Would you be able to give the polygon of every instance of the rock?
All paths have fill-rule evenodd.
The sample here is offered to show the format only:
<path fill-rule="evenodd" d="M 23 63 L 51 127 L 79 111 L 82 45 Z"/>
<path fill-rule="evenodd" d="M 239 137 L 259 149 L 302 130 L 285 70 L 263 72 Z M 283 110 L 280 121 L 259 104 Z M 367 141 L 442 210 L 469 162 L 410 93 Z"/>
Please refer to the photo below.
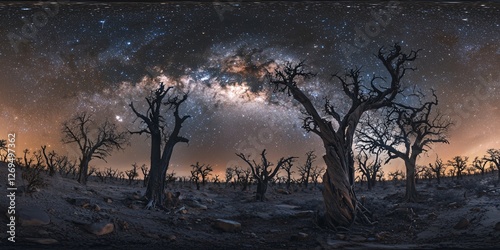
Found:
<path fill-rule="evenodd" d="M 145 236 L 151 238 L 156 239 L 160 239 L 160 236 L 156 234 L 150 233 L 145 233 Z"/>
<path fill-rule="evenodd" d="M 429 220 L 433 220 L 437 219 L 438 215 L 433 212 L 432 212 L 428 214 L 427 217 Z"/>
<path fill-rule="evenodd" d="M 388 232 L 384 231 L 382 232 L 376 233 L 375 236 L 378 240 L 383 240 L 389 237 L 390 235 L 390 233 Z"/>
<path fill-rule="evenodd" d="M 500 222 L 497 222 L 495 225 L 494 229 L 497 231 L 500 231 Z"/>
<path fill-rule="evenodd" d="M 108 198 L 104 198 L 104 201 L 107 203 L 112 203 L 113 201 L 111 198 L 107 197 Z"/>
<path fill-rule="evenodd" d="M 346 235 L 345 234 L 341 234 L 339 233 L 337 234 L 336 235 L 336 239 L 343 240 L 345 240 L 346 239 Z"/>
<path fill-rule="evenodd" d="M 482 210 L 478 207 L 473 207 L 475 208 L 471 208 L 470 211 L 475 212 L 479 212 Z"/>
<path fill-rule="evenodd" d="M 96 211 L 100 211 L 101 210 L 100 205 L 99 207 L 96 203 L 94 206 L 94 210 Z"/>
<path fill-rule="evenodd" d="M 225 232 L 233 232 L 241 230 L 241 224 L 238 222 L 230 220 L 221 219 L 217 219 L 214 224 L 214 227 L 221 230 Z"/>
<path fill-rule="evenodd" d="M 278 204 L 280 205 L 275 205 L 276 208 L 282 209 L 286 209 L 290 210 L 297 209 L 300 207 L 291 205 L 283 204 Z"/>
<path fill-rule="evenodd" d="M 457 207 L 457 202 L 451 202 L 453 203 L 449 203 L 448 206 L 449 207 L 453 208 Z"/>
<path fill-rule="evenodd" d="M 102 235 L 108 234 L 114 231 L 114 224 L 110 222 L 98 222 L 89 225 L 88 224 L 86 228 L 89 232 L 99 236 Z"/>
<path fill-rule="evenodd" d="M 38 234 L 45 236 L 50 235 L 48 234 L 50 233 L 45 230 L 40 230 L 39 229 Z"/>
<path fill-rule="evenodd" d="M 314 211 L 310 210 L 307 210 L 303 211 L 298 211 L 294 213 L 294 216 L 297 217 L 309 217 L 313 215 L 314 213 Z"/>
<path fill-rule="evenodd" d="M 465 218 L 462 218 L 453 228 L 458 230 L 462 230 L 467 228 L 470 224 L 469 220 Z"/>
<path fill-rule="evenodd" d="M 129 208 L 133 210 L 139 210 L 140 209 L 139 206 L 138 206 L 134 204 L 129 204 L 128 207 Z"/>
<path fill-rule="evenodd" d="M 36 243 L 45 245 L 54 244 L 58 243 L 58 241 L 54 239 L 48 238 L 26 238 L 26 240 Z"/>
<path fill-rule="evenodd" d="M 79 197 L 78 198 L 74 198 L 69 200 L 70 203 L 76 206 L 85 207 L 89 206 L 90 204 L 90 200 L 89 198 Z"/>
<path fill-rule="evenodd" d="M 290 192 L 286 190 L 282 189 L 277 189 L 276 192 L 282 194 L 288 194 L 286 195 L 290 194 Z"/>
<path fill-rule="evenodd" d="M 174 235 L 168 235 L 167 238 L 169 241 L 175 241 L 176 240 L 176 236 Z"/>
<path fill-rule="evenodd" d="M 300 232 L 296 235 L 292 235 L 290 238 L 291 241 L 297 241 L 306 239 L 308 236 L 308 234 Z"/>
<path fill-rule="evenodd" d="M 39 208 L 37 207 L 28 207 L 30 208 L 25 208 L 19 209 L 18 213 L 17 214 L 21 226 L 33 226 L 46 225 L 50 223 L 50 218 L 48 214 Z"/>

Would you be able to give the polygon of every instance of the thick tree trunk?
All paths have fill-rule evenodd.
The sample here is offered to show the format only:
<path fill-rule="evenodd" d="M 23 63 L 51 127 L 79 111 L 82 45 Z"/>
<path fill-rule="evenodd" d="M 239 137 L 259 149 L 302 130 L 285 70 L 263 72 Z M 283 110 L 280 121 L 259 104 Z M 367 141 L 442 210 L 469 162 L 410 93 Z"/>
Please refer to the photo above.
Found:
<path fill-rule="evenodd" d="M 265 194 L 267 190 L 267 182 L 265 181 L 259 181 L 257 185 L 256 200 L 260 201 L 264 201 L 265 199 Z"/>
<path fill-rule="evenodd" d="M 324 157 L 327 169 L 323 177 L 323 182 L 324 188 L 322 193 L 323 195 L 325 206 L 325 218 L 327 225 L 333 228 L 340 227 L 348 228 L 355 220 L 357 202 L 353 188 L 349 177 L 351 173 L 348 156 L 344 154 L 340 154 L 332 147 L 327 147 L 327 151 Z"/>
<path fill-rule="evenodd" d="M 149 202 L 148 206 L 153 206 L 157 204 L 161 204 L 162 188 L 163 184 L 161 180 L 162 176 L 160 172 L 161 138 L 161 134 L 151 134 L 151 144 L 152 142 L 150 161 L 151 165 L 150 167 L 150 171 L 148 175 L 147 188 L 145 196 Z"/>
<path fill-rule="evenodd" d="M 405 162 L 406 170 L 406 190 L 404 200 L 408 202 L 413 202 L 417 201 L 418 194 L 416 189 L 415 166 L 416 164 L 413 162 L 407 161 Z"/>
<path fill-rule="evenodd" d="M 79 168 L 79 173 L 78 182 L 84 185 L 88 184 L 87 183 L 87 179 L 88 167 L 90 159 L 88 157 L 84 156 L 83 155 Z"/>

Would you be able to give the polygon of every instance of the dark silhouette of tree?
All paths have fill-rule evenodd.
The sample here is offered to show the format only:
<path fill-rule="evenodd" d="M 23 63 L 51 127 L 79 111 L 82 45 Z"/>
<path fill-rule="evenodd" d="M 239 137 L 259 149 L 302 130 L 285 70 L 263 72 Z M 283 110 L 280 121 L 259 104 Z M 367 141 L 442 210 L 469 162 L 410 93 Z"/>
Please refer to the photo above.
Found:
<path fill-rule="evenodd" d="M 249 186 L 250 182 L 250 175 L 252 174 L 250 169 L 244 169 L 237 166 L 235 167 L 234 168 L 234 173 L 236 174 L 237 182 L 238 183 L 241 185 L 242 189 L 242 191 L 246 191 Z"/>
<path fill-rule="evenodd" d="M 196 183 L 197 189 L 198 191 L 200 188 L 199 182 L 201 179 L 202 184 L 205 186 L 207 180 L 213 169 L 209 164 L 201 164 L 201 166 L 199 162 L 196 162 L 196 164 L 191 165 L 192 169 L 191 172 L 192 176 L 192 180 Z"/>
<path fill-rule="evenodd" d="M 295 172 L 292 170 L 293 164 L 293 160 L 291 160 L 287 162 L 286 161 L 284 165 L 283 163 L 282 169 L 285 171 L 286 175 L 286 187 L 289 191 L 291 187 L 292 175 Z"/>
<path fill-rule="evenodd" d="M 494 164 L 497 169 L 498 173 L 498 182 L 500 182 L 500 149 L 488 149 L 487 152 L 488 155 L 483 158 L 485 160 Z"/>
<path fill-rule="evenodd" d="M 299 88 L 298 83 L 314 76 L 311 72 L 305 72 L 303 62 L 296 64 L 288 63 L 282 68 L 276 69 L 274 74 L 269 74 L 269 82 L 274 85 L 274 90 L 286 93 L 300 103 L 304 109 L 303 127 L 307 132 L 311 132 L 319 136 L 322 140 L 326 153 L 323 157 L 325 161 L 327 168 L 323 178 L 323 195 L 325 207 L 325 223 L 331 227 L 349 227 L 355 220 L 357 212 L 362 210 L 362 206 L 358 206 L 358 202 L 353 188 L 354 182 L 354 159 L 352 151 L 353 139 L 355 131 L 361 117 L 366 111 L 375 110 L 392 105 L 401 88 L 400 82 L 408 70 L 412 70 L 407 64 L 417 58 L 417 51 L 412 51 L 408 54 L 404 53 L 399 45 L 395 44 L 388 52 L 381 47 L 376 55 L 382 64 L 390 77 L 388 86 L 383 86 L 384 78 L 377 76 L 373 76 L 368 84 L 364 84 L 360 68 L 353 69 L 342 75 L 334 74 L 333 77 L 340 81 L 344 93 L 351 101 L 350 106 L 344 114 L 340 113 L 341 108 L 331 104 L 329 99 L 325 98 L 323 109 L 324 113 L 333 119 L 324 118 L 305 93 Z"/>
<path fill-rule="evenodd" d="M 47 156 L 46 149 L 47 145 L 42 145 L 44 146 L 41 146 L 42 151 L 45 161 L 47 167 L 49 171 L 49 175 L 53 177 L 56 172 L 56 166 L 57 154 L 52 150 Z"/>
<path fill-rule="evenodd" d="M 131 185 L 135 178 L 139 176 L 138 170 L 138 166 L 137 163 L 133 163 L 132 165 L 132 169 L 130 170 L 125 171 L 126 176 L 127 176 L 129 181 L 129 185 Z"/>
<path fill-rule="evenodd" d="M 410 202 L 416 202 L 418 194 L 416 188 L 416 162 L 419 155 L 431 148 L 432 144 L 437 143 L 449 143 L 446 134 L 452 123 L 441 114 L 433 112 L 433 108 L 438 105 L 438 99 L 433 90 L 432 95 L 434 100 L 426 102 L 417 107 L 412 107 L 407 105 L 396 103 L 394 107 L 386 110 L 385 120 L 379 120 L 369 117 L 364 123 L 363 128 L 359 130 L 360 141 L 365 148 L 372 150 L 379 148 L 387 152 L 389 156 L 385 163 L 398 158 L 404 160 L 406 171 L 406 190 L 404 200 Z M 421 101 L 424 97 L 423 93 L 417 92 L 413 95 Z"/>
<path fill-rule="evenodd" d="M 469 158 L 470 157 L 455 156 L 452 160 L 448 160 L 448 166 L 450 166 L 454 168 L 455 170 L 454 172 L 458 180 L 462 179 L 462 174 L 467 167 L 467 162 Z"/>
<path fill-rule="evenodd" d="M 234 168 L 230 167 L 229 166 L 226 170 L 225 175 L 225 186 L 227 187 L 228 185 L 232 180 L 235 173 Z"/>
<path fill-rule="evenodd" d="M 400 180 L 405 179 L 405 175 L 402 170 L 397 170 L 393 172 L 389 172 L 388 175 L 391 179 L 392 181 L 396 181 Z"/>
<path fill-rule="evenodd" d="M 324 168 L 320 168 L 317 166 L 313 166 L 311 170 L 311 179 L 314 184 L 314 186 L 317 186 L 319 177 L 323 175 L 325 171 L 325 169 Z"/>
<path fill-rule="evenodd" d="M 298 169 L 300 177 L 300 182 L 307 188 L 311 175 L 311 171 L 313 164 L 317 157 L 314 153 L 314 151 L 310 151 L 306 153 L 306 161 L 304 164 L 304 165 L 298 167 Z"/>
<path fill-rule="evenodd" d="M 430 163 L 429 162 L 429 167 L 435 175 L 438 183 L 439 185 L 441 182 L 441 177 L 444 176 L 446 168 L 446 166 L 439 157 L 436 157 L 436 160 L 434 164 Z"/>
<path fill-rule="evenodd" d="M 378 173 L 382 167 L 381 150 L 377 150 L 373 153 L 372 157 L 374 158 L 370 162 L 370 156 L 366 150 L 361 150 L 356 157 L 357 164 L 359 172 L 365 177 L 367 181 L 368 189 L 371 190 L 374 186 L 376 182 Z"/>
<path fill-rule="evenodd" d="M 159 87 L 151 93 L 151 95 L 145 98 L 148 105 L 148 108 L 145 114 L 138 112 L 134 106 L 133 101 L 129 105 L 134 113 L 146 127 L 139 131 L 132 131 L 131 134 L 147 134 L 151 139 L 150 168 L 148 184 L 145 196 L 149 201 L 146 207 L 148 209 L 157 205 L 163 204 L 163 191 L 165 187 L 165 177 L 172 154 L 175 145 L 180 142 L 188 143 L 189 140 L 179 135 L 183 122 L 191 117 L 187 115 L 182 117 L 179 114 L 179 107 L 188 99 L 188 94 L 185 94 L 180 97 L 174 94 L 167 96 L 172 87 L 165 88 L 165 86 L 162 82 Z M 173 110 L 174 124 L 170 134 L 167 133 L 167 124 L 162 107 L 164 107 L 168 110 Z M 166 101 L 163 100 L 167 97 Z"/>
<path fill-rule="evenodd" d="M 488 162 L 487 160 L 481 159 L 479 157 L 475 157 L 474 161 L 473 159 L 472 167 L 475 169 L 479 170 L 481 174 L 482 175 L 484 176 L 486 170 L 486 166 Z"/>
<path fill-rule="evenodd" d="M 129 138 L 126 132 L 118 132 L 115 124 L 112 123 L 107 120 L 101 124 L 97 124 L 92 118 L 93 117 L 85 112 L 83 112 L 63 123 L 63 137 L 62 142 L 66 144 L 75 143 L 78 145 L 80 153 L 79 160 L 79 173 L 78 182 L 82 184 L 86 185 L 88 176 L 89 163 L 92 159 L 97 158 L 106 161 L 105 158 L 109 156 L 114 149 L 122 150 L 124 145 L 128 142 Z"/>
<path fill-rule="evenodd" d="M 4 163 L 7 159 L 8 155 L 7 140 L 5 139 L 1 139 L 0 142 L 0 161 L 4 161 Z"/>
<path fill-rule="evenodd" d="M 147 164 L 143 164 L 140 169 L 141 169 L 141 171 L 143 175 L 143 187 L 147 187 L 149 178 L 149 168 L 145 165 Z"/>
<path fill-rule="evenodd" d="M 257 182 L 256 200 L 261 201 L 265 201 L 265 195 L 269 181 L 274 178 L 274 177 L 284 164 L 291 162 L 295 157 L 281 158 L 274 169 L 270 168 L 274 165 L 266 159 L 266 150 L 264 149 L 261 154 L 261 163 L 259 164 L 254 160 L 250 161 L 249 156 L 248 157 L 241 153 L 235 154 L 239 157 L 249 165 L 252 172 L 254 178 Z"/>

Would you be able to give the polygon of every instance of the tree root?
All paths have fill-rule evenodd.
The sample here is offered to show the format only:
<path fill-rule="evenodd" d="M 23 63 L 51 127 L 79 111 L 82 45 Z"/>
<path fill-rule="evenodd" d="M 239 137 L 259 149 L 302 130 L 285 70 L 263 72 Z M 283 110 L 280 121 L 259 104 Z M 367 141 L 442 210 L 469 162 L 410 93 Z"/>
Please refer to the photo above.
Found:
<path fill-rule="evenodd" d="M 145 209 L 149 210 L 155 207 L 155 203 L 153 199 L 152 200 L 151 199 L 145 207 Z"/>
<path fill-rule="evenodd" d="M 362 224 L 367 225 L 374 225 L 378 223 L 378 221 L 372 221 L 373 217 L 373 213 L 371 212 L 365 207 L 360 203 L 362 202 L 357 201 L 356 212 L 356 221 Z"/>

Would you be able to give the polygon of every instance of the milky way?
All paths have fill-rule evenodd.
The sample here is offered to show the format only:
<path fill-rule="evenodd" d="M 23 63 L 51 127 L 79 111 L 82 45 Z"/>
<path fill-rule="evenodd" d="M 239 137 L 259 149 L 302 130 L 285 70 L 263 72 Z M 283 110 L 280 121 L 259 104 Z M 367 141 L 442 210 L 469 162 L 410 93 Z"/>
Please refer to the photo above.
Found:
<path fill-rule="evenodd" d="M 456 155 L 481 156 L 487 148 L 499 148 L 500 100 L 500 4 L 492 2 L 469 4 L 445 3 L 401 3 L 397 2 L 374 4 L 362 3 L 230 3 L 208 2 L 204 3 L 152 4 L 83 4 L 69 3 L 0 5 L 0 84 L 1 88 L 0 138 L 6 138 L 8 132 L 17 132 L 18 147 L 36 149 L 46 144 L 60 152 L 76 156 L 74 145 L 61 145 L 60 123 L 80 111 L 89 111 L 100 119 L 111 119 L 123 129 L 136 130 L 140 125 L 127 105 L 132 101 L 144 112 L 144 97 L 161 81 L 179 91 L 189 91 L 190 95 L 180 113 L 193 116 L 184 125 L 181 134 L 190 139 L 190 144 L 177 146 L 171 163 L 177 172 L 184 173 L 189 166 L 197 161 L 214 165 L 218 171 L 232 164 L 242 164 L 234 154 L 239 151 L 255 155 L 266 147 L 272 159 L 289 155 L 299 156 L 302 163 L 308 150 L 323 152 L 319 138 L 306 133 L 301 127 L 300 107 L 286 95 L 274 93 L 266 81 L 265 74 L 287 61 L 304 61 L 318 76 L 300 85 L 319 104 L 326 96 L 340 106 L 344 103 L 339 83 L 332 80 L 331 74 L 356 66 L 361 66 L 365 77 L 386 74 L 374 55 L 380 47 L 399 43 L 405 50 L 420 49 L 419 58 L 413 65 L 418 69 L 404 78 L 405 87 L 415 85 L 424 90 L 435 89 L 440 99 L 439 109 L 456 122 L 450 133 L 450 145 L 440 145 L 423 157 L 422 162 L 434 160 L 436 152 L 445 158 Z M 108 162 L 93 160 L 91 166 L 127 168 L 134 162 L 148 163 L 148 138 L 133 135 L 132 145 L 123 152 L 115 152 Z"/>

